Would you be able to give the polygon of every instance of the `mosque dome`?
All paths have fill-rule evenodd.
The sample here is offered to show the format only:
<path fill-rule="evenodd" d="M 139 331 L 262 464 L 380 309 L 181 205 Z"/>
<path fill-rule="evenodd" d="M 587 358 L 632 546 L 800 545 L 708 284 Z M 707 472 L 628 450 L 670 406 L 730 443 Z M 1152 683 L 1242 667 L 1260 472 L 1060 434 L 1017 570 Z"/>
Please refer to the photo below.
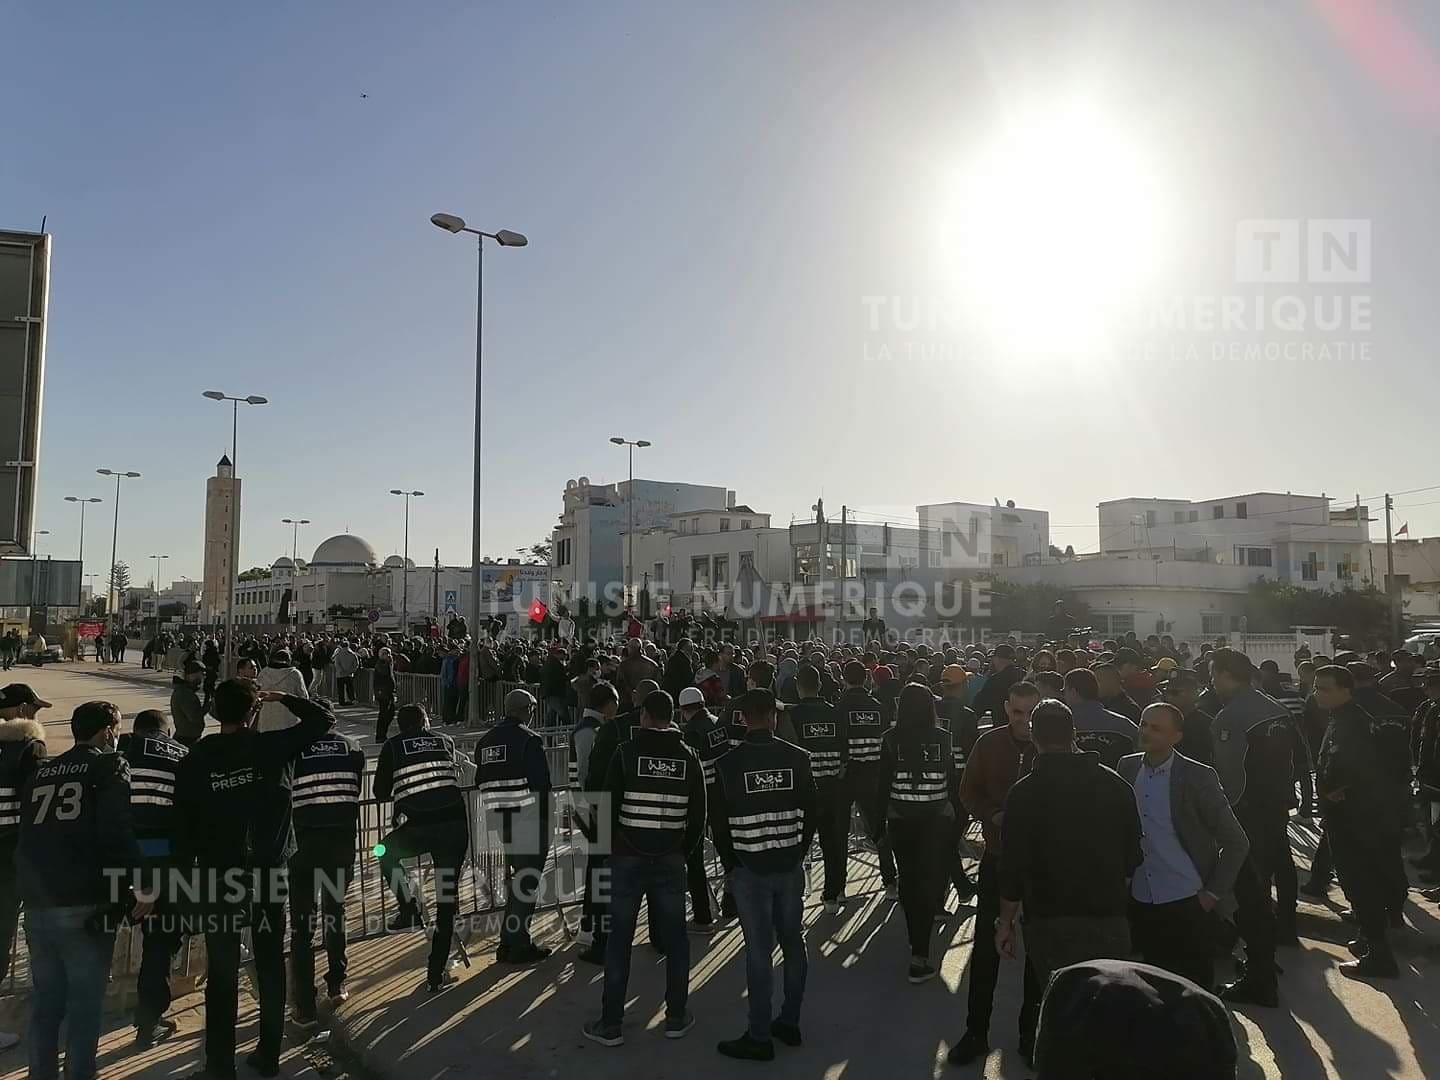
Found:
<path fill-rule="evenodd" d="M 295 569 L 295 563 L 290 557 L 282 556 L 272 564 L 272 569 Z"/>
<path fill-rule="evenodd" d="M 316 549 L 308 565 L 312 568 L 323 569 L 365 569 L 374 567 L 380 563 L 374 548 L 364 539 L 350 534 L 340 534 L 324 540 Z"/>

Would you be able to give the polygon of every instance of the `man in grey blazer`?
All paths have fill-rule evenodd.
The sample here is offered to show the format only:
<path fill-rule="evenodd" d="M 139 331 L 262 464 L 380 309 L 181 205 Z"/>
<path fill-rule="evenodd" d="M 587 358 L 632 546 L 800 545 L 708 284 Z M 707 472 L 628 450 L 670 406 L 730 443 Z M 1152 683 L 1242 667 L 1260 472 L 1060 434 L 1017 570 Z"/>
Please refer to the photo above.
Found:
<path fill-rule="evenodd" d="M 1250 848 L 1246 834 L 1234 814 L 1214 770 L 1179 753 L 1176 748 L 1183 738 L 1183 714 L 1173 705 L 1164 702 L 1151 704 L 1142 712 L 1140 742 L 1144 752 L 1120 759 L 1118 773 L 1133 786 L 1142 825 L 1142 863 L 1131 880 L 1131 934 L 1146 963 L 1185 976 L 1208 990 L 1213 988 L 1211 912 L 1229 913 L 1235 904 L 1230 894 Z"/>

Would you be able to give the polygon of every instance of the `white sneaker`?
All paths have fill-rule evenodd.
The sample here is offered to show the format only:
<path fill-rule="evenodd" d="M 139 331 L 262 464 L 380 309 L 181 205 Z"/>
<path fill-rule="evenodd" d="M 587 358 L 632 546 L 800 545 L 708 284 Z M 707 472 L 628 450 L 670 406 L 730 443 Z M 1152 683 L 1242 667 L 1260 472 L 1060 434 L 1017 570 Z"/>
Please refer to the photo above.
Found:
<path fill-rule="evenodd" d="M 0 1051 L 10 1050 L 21 1043 L 21 1039 L 18 1034 L 2 1031 L 0 1031 Z"/>

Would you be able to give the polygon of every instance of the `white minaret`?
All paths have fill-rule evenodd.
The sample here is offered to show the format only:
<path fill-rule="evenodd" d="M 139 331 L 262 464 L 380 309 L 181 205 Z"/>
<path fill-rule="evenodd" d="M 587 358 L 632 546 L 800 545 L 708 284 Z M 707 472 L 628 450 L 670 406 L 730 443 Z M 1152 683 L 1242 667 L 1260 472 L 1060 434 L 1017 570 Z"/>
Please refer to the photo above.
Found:
<path fill-rule="evenodd" d="M 217 464 L 216 475 L 207 479 L 206 492 L 203 581 L 201 603 L 203 621 L 213 624 L 225 621 L 233 543 L 238 543 L 238 514 L 241 482 L 234 478 L 231 460 L 225 454 Z"/>

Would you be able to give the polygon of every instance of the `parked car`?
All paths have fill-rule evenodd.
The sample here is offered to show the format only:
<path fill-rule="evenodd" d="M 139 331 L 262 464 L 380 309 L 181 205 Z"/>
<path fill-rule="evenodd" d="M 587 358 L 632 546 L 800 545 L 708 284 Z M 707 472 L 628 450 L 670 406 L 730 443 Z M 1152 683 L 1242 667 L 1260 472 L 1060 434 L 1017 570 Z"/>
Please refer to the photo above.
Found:
<path fill-rule="evenodd" d="M 29 647 L 20 655 L 19 664 L 30 664 L 39 667 L 46 663 L 57 663 L 63 660 L 62 652 L 58 645 L 47 645 L 40 647 Z"/>

